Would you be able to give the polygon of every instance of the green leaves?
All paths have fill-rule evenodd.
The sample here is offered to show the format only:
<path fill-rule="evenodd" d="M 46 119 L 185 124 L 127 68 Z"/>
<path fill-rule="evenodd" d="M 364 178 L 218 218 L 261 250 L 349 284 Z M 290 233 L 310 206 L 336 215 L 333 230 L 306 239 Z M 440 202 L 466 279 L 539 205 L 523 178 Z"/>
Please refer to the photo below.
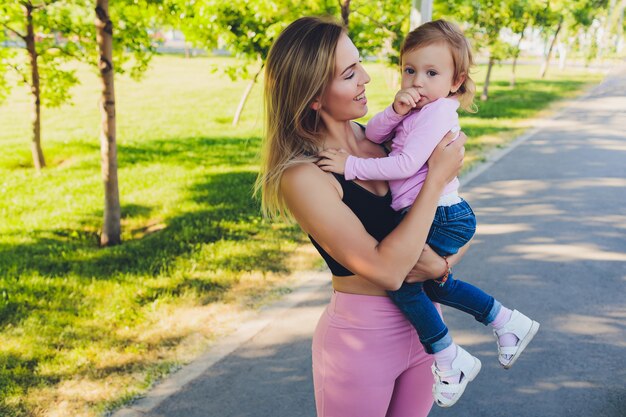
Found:
<path fill-rule="evenodd" d="M 290 22 L 301 16 L 315 14 L 323 14 L 332 9 L 315 1 L 302 1 L 288 0 L 276 1 L 262 0 L 246 1 L 214 0 L 172 0 L 168 2 L 170 16 L 169 23 L 184 32 L 186 40 L 195 45 L 210 50 L 220 47 L 227 49 L 233 55 L 249 62 L 264 61 L 275 38 Z M 245 66 L 227 67 L 225 71 L 233 80 L 249 76 Z"/>
<path fill-rule="evenodd" d="M 79 83 L 75 70 L 70 70 L 62 69 L 63 61 L 58 59 L 52 59 L 46 60 L 40 59 L 39 64 L 41 87 L 41 96 L 42 104 L 47 107 L 57 107 L 71 100 L 71 87 Z M 39 57 L 42 58 L 50 54 Z"/>
<path fill-rule="evenodd" d="M 68 62 L 77 60 L 94 66 L 98 66 L 98 56 L 96 44 L 96 33 L 94 25 L 95 11 L 95 0 L 60 0 L 52 1 L 32 0 L 23 2 L 1 2 L 0 7 L 0 41 L 10 39 L 23 45 L 17 34 L 22 37 L 27 34 L 24 7 L 33 7 L 32 12 L 38 62 L 42 83 L 41 89 L 43 104 L 50 106 L 57 106 L 71 100 L 71 88 L 79 82 L 73 71 L 65 69 Z M 162 0 L 120 0 L 112 3 L 111 16 L 114 26 L 114 68 L 117 73 L 129 73 L 131 77 L 138 78 L 145 72 L 153 55 L 156 51 L 156 42 L 151 36 L 152 31 L 162 25 L 164 13 Z M 21 79 L 30 83 L 30 72 L 22 64 L 27 61 L 25 48 L 0 48 L 0 100 L 8 94 L 9 86 L 5 76 L 10 69 L 17 70 Z"/>

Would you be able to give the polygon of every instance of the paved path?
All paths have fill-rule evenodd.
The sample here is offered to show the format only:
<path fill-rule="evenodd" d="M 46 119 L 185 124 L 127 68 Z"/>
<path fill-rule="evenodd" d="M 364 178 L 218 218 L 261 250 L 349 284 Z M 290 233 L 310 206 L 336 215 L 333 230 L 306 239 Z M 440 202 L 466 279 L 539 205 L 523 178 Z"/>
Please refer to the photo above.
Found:
<path fill-rule="evenodd" d="M 455 310 L 443 310 L 455 340 L 483 360 L 483 370 L 458 404 L 452 409 L 433 409 L 431 416 L 514 417 L 563 417 L 580 416 L 623 417 L 626 412 L 626 80 L 626 70 L 613 75 L 583 100 L 577 101 L 531 136 L 516 143 L 511 150 L 485 169 L 468 177 L 472 179 L 463 189 L 463 195 L 470 201 L 478 216 L 479 231 L 468 255 L 456 271 L 456 276 L 472 281 L 510 306 L 516 307 L 543 323 L 539 335 L 514 368 L 507 372 L 497 365 L 495 345 L 489 330 Z M 329 285 L 311 285 L 293 308 L 280 310 L 266 327 L 211 367 L 200 361 L 181 372 L 188 377 L 175 383 L 164 382 L 162 392 L 115 414 L 119 416 L 188 417 L 315 417 L 310 364 L 310 336 L 330 292 Z"/>

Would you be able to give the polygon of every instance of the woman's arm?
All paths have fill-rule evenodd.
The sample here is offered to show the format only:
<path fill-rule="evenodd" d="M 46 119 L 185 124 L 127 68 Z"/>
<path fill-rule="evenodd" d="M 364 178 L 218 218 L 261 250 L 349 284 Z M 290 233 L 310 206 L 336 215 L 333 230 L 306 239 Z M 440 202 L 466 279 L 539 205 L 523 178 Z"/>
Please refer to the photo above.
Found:
<path fill-rule="evenodd" d="M 425 245 L 420 257 L 416 264 L 406 277 L 405 281 L 409 283 L 421 282 L 442 277 L 447 271 L 448 265 L 451 267 L 457 264 L 461 259 L 469 248 L 471 241 L 466 244 L 455 254 L 447 257 L 447 262 L 433 250 L 429 245 Z"/>
<path fill-rule="evenodd" d="M 386 238 L 379 242 L 369 235 L 357 217 L 341 200 L 339 193 L 330 176 L 324 173 L 313 164 L 303 164 L 294 166 L 286 170 L 281 181 L 282 195 L 291 212 L 302 228 L 308 233 L 336 260 L 350 270 L 384 289 L 394 290 L 399 288 L 407 275 L 416 263 L 423 249 L 434 215 L 439 197 L 446 184 L 456 176 L 462 165 L 465 136 L 450 144 L 455 135 L 450 133 L 441 142 L 431 157 L 433 163 L 423 187 L 413 206 L 403 220 Z"/>

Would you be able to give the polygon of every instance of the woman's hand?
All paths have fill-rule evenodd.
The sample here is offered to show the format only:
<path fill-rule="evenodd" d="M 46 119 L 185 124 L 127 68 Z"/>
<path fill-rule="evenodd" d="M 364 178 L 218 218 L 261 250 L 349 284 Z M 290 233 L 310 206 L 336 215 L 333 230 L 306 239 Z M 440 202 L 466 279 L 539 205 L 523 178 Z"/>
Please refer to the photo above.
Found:
<path fill-rule="evenodd" d="M 467 138 L 463 132 L 456 132 L 450 131 L 440 142 L 432 153 L 427 162 L 429 170 L 428 177 L 436 179 L 447 184 L 457 176 L 462 168 L 465 149 L 464 146 Z"/>
<path fill-rule="evenodd" d="M 405 282 L 411 283 L 422 282 L 429 280 L 436 279 L 444 275 L 447 269 L 446 261 L 431 249 L 429 245 L 425 245 L 418 261 L 406 277 Z"/>
<path fill-rule="evenodd" d="M 470 241 L 460 248 L 456 254 L 448 256 L 447 259 L 449 267 L 452 268 L 453 266 L 458 264 L 465 254 L 468 249 L 469 249 L 471 243 L 471 239 Z"/>
<path fill-rule="evenodd" d="M 459 249 L 458 253 L 447 257 L 448 263 L 427 245 L 425 245 L 419 260 L 406 277 L 405 282 L 409 283 L 422 282 L 442 277 L 447 271 L 448 264 L 451 267 L 459 262 L 471 244 L 469 242 Z"/>

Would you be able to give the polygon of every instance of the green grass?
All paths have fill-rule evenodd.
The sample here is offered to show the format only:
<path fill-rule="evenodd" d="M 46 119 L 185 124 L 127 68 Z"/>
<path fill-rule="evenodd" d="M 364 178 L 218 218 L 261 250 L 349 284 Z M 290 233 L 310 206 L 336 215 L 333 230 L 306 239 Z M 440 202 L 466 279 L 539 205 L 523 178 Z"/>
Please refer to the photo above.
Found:
<path fill-rule="evenodd" d="M 258 164 L 257 156 L 262 128 L 261 88 L 256 87 L 238 128 L 229 125 L 245 84 L 211 72 L 210 67 L 224 65 L 229 59 L 158 57 L 141 84 L 119 76 L 116 80 L 119 169 L 124 245 L 102 249 L 97 244 L 102 215 L 103 193 L 100 179 L 98 85 L 94 74 L 80 67 L 81 85 L 75 89 L 74 105 L 43 110 L 43 148 L 49 165 L 39 176 L 33 172 L 29 147 L 29 100 L 25 88 L 17 88 L 0 109 L 0 195 L 0 416 L 79 415 L 92 416 L 123 404 L 217 337 L 233 327 L 229 322 L 239 311 L 262 302 L 267 293 L 287 292 L 284 276 L 294 269 L 311 267 L 317 258 L 303 256 L 294 261 L 295 250 L 306 242 L 301 232 L 293 226 L 266 223 L 259 215 L 259 206 L 250 195 Z M 557 100 L 578 94 L 586 84 L 599 81 L 602 75 L 576 71 L 560 73 L 553 69 L 546 80 L 534 80 L 539 68 L 519 66 L 517 88 L 508 87 L 509 67 L 496 67 L 489 102 L 479 104 L 478 114 L 462 116 L 461 123 L 469 138 L 468 159 L 479 160 L 486 151 L 505 142 L 529 124 L 528 120 Z M 378 64 L 366 64 L 373 78 L 368 90 L 371 116 L 385 107 L 394 95 L 391 82 L 396 72 Z M 484 77 L 484 67 L 473 77 L 480 82 Z"/>

